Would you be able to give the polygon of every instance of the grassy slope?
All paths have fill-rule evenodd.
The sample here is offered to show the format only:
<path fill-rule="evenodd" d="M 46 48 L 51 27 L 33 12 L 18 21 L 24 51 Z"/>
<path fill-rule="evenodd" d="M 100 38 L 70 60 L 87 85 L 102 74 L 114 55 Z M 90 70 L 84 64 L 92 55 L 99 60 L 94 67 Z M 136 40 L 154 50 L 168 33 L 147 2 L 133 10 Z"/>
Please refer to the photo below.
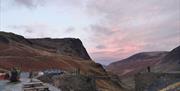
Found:
<path fill-rule="evenodd" d="M 12 68 L 13 67 L 18 67 L 22 70 L 27 71 L 31 71 L 31 70 L 35 71 L 47 69 L 52 68 L 59 68 L 68 71 L 72 71 L 76 69 L 76 68 L 80 68 L 81 72 L 81 73 L 85 74 L 104 75 L 106 74 L 102 67 L 101 67 L 94 62 L 92 61 L 85 61 L 84 59 L 77 57 L 63 55 L 49 52 L 45 50 L 49 50 L 40 46 L 33 45 L 28 42 L 27 41 L 27 40 L 20 36 L 21 39 L 17 38 L 14 34 L 6 35 L 5 33 L 5 38 L 7 38 L 9 42 L 10 43 L 4 42 L 0 42 L 0 68 L 6 69 L 8 70 Z M 119 87 L 111 81 L 109 80 L 104 80 L 100 81 L 98 80 L 96 85 L 105 91 L 122 91 L 122 89 L 123 88 Z M 1 32 L 0 35 L 1 36 L 2 36 Z"/>

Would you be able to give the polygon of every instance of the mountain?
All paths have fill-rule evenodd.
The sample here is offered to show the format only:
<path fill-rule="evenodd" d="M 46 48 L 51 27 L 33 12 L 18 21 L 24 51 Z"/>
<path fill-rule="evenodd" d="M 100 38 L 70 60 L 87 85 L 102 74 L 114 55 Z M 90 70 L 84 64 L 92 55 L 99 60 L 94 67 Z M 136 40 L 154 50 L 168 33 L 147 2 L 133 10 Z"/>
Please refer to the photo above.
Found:
<path fill-rule="evenodd" d="M 126 85 L 128 89 L 133 90 L 135 89 L 135 76 L 133 76 L 138 74 L 136 73 L 141 73 L 148 72 L 148 69 L 149 67 L 151 72 L 166 73 L 179 73 L 180 71 L 180 46 L 178 46 L 178 47 L 169 52 L 165 51 L 157 52 L 146 52 L 138 53 L 127 58 L 110 64 L 106 67 L 106 71 L 107 69 L 108 71 L 118 75 L 120 78 L 122 83 Z M 146 80 L 150 78 L 146 77 L 145 76 Z M 149 74 L 151 74 L 150 72 Z"/>
<path fill-rule="evenodd" d="M 94 62 L 92 61 L 87 53 L 87 52 L 82 43 L 79 39 L 70 38 L 66 39 L 27 39 L 22 36 L 18 35 L 12 33 L 0 32 L 0 67 L 4 68 L 9 69 L 13 66 L 16 66 L 21 67 L 22 70 L 26 70 L 27 71 L 31 69 L 32 70 L 40 70 L 50 68 L 79 68 L 77 67 L 81 64 L 78 63 L 80 61 L 84 62 L 85 61 L 89 61 L 89 63 L 90 63 Z M 77 61 L 78 62 L 70 65 L 68 63 L 72 61 Z M 58 51 L 57 53 L 57 48 L 62 49 L 64 49 L 62 51 Z M 46 46 L 47 44 L 47 47 L 43 47 Z M 60 46 L 57 45 L 59 44 Z M 32 66 L 33 68 L 30 67 Z"/>
<path fill-rule="evenodd" d="M 46 38 L 42 38 L 40 39 L 29 39 L 29 41 L 30 41 L 34 44 L 50 49 L 51 49 L 51 52 L 58 53 L 63 55 L 76 56 L 87 60 L 91 60 L 91 59 L 83 45 L 80 39 L 70 38 L 56 39 Z"/>
<path fill-rule="evenodd" d="M 107 72 L 103 69 L 102 65 L 98 64 L 93 61 L 92 61 L 82 43 L 79 39 L 72 38 L 56 39 L 45 38 L 39 39 L 28 39 L 23 37 L 23 36 L 12 33 L 2 32 L 0 32 L 0 69 L 10 70 L 12 67 L 16 67 L 20 69 L 22 71 L 40 71 L 48 69 L 60 69 L 69 72 L 71 72 L 77 69 L 80 69 L 81 74 L 85 74 L 97 76 L 108 76 Z M 98 89 L 102 89 L 108 91 L 113 91 L 111 90 L 118 91 L 124 91 L 122 87 L 114 81 L 110 79 L 106 80 L 100 79 L 102 80 L 97 80 L 96 83 Z"/>
<path fill-rule="evenodd" d="M 169 52 L 165 51 L 159 52 L 145 52 L 139 53 L 122 60 L 112 63 L 106 67 L 106 69 L 113 72 L 114 73 L 119 75 L 120 76 L 133 75 L 139 72 L 147 70 L 148 65 L 150 68 L 151 66 L 151 71 L 156 72 L 171 72 L 180 71 L 180 45 Z"/>
<path fill-rule="evenodd" d="M 155 65 L 154 70 L 154 71 L 161 72 L 173 72 L 180 71 L 180 46 L 177 47 L 168 53 L 160 62 Z"/>
<path fill-rule="evenodd" d="M 168 52 L 164 51 L 160 51 L 162 52 L 146 52 L 138 53 L 127 58 L 110 64 L 105 68 L 109 71 L 113 71 L 112 72 L 119 75 L 120 76 L 126 76 L 133 75 L 142 70 L 147 68 L 149 66 L 151 67 L 152 66 L 158 62 L 168 54 Z"/>

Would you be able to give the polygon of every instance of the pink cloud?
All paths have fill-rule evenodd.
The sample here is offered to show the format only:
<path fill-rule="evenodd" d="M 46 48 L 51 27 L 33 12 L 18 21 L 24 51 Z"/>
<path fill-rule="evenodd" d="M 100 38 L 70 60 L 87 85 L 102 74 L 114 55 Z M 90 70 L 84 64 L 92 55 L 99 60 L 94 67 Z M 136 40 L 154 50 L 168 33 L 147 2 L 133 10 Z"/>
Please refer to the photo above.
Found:
<path fill-rule="evenodd" d="M 126 37 L 125 34 L 121 33 L 122 32 L 117 32 L 111 36 L 108 36 L 108 38 L 100 38 L 101 40 L 101 45 L 107 46 L 105 48 L 101 49 L 95 48 L 91 48 L 90 51 L 91 57 L 92 55 L 94 59 L 98 60 L 102 60 L 102 62 L 106 61 L 106 63 L 105 64 L 109 62 L 107 61 L 111 62 L 119 60 L 127 57 L 135 53 L 142 51 L 143 47 L 144 49 L 145 43 L 143 42 L 138 42 L 138 43 L 135 41 L 127 41 L 123 39 Z M 117 36 L 119 35 L 120 37 Z M 122 34 L 122 36 L 120 35 Z"/>
<path fill-rule="evenodd" d="M 69 33 L 71 37 L 78 37 L 83 40 L 83 43 L 87 43 L 84 45 L 88 45 L 88 51 L 92 57 L 97 61 L 100 60 L 115 61 L 129 56 L 135 53 L 143 51 L 151 51 L 162 50 L 162 51 L 171 49 L 176 46 L 180 44 L 180 34 L 179 30 L 180 30 L 179 0 L 131 0 L 131 2 L 128 0 L 53 0 L 55 1 L 49 0 L 12 0 L 19 6 L 24 6 L 30 8 L 41 10 L 42 9 L 48 9 L 43 11 L 42 15 L 46 12 L 50 15 L 48 20 L 47 25 L 42 24 L 35 24 L 37 23 L 31 25 L 27 24 L 13 27 L 15 29 L 12 31 L 19 33 L 28 37 L 66 37 Z M 66 25 L 71 25 L 69 28 L 65 29 L 61 27 L 64 23 L 56 23 L 53 27 L 52 21 L 60 21 L 59 17 L 61 17 L 61 13 L 55 18 L 51 18 L 54 13 L 49 12 L 51 6 L 53 6 L 53 9 L 57 9 L 58 11 L 69 12 L 68 15 L 70 14 L 77 19 L 74 24 L 74 17 L 70 22 Z M 83 18 L 83 22 L 82 25 L 79 21 L 84 15 L 93 20 L 93 22 L 89 23 L 90 21 Z M 76 22 L 81 26 L 86 28 L 81 30 L 81 27 L 76 26 Z M 40 22 L 44 22 L 47 18 L 45 17 L 41 20 L 40 18 Z M 66 8 L 71 9 L 76 9 L 74 10 L 66 11 Z M 84 31 L 89 29 L 91 31 Z M 40 5 L 43 8 L 39 8 Z M 77 10 L 79 12 L 73 12 Z M 64 33 L 64 30 L 68 31 Z M 54 26 L 58 26 L 57 28 Z M 62 20 L 66 21 L 65 19 Z M 33 19 L 36 20 L 36 18 Z"/>

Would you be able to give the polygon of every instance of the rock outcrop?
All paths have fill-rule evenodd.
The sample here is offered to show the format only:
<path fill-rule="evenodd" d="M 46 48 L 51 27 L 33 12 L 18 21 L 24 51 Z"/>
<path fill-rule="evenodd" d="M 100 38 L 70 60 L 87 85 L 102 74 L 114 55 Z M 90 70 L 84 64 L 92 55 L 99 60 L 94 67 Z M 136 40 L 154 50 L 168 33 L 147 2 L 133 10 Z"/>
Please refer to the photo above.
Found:
<path fill-rule="evenodd" d="M 19 35 L 17 35 L 13 33 L 1 32 L 0 30 L 0 43 L 9 43 L 13 41 L 16 42 L 27 44 L 32 44 L 29 40 L 24 38 L 23 36 Z"/>
<path fill-rule="evenodd" d="M 88 60 L 92 60 L 91 59 L 83 45 L 80 39 L 70 38 L 56 39 L 46 38 L 43 38 L 39 39 L 29 39 L 32 43 L 40 46 L 54 50 L 54 52 L 64 55 L 75 56 Z"/>

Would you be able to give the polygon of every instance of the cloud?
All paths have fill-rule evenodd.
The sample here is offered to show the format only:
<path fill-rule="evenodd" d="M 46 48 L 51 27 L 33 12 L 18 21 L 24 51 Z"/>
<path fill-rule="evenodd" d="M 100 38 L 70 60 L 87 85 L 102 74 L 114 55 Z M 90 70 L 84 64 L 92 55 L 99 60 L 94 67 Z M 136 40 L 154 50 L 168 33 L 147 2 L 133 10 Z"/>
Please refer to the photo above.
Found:
<path fill-rule="evenodd" d="M 172 1 L 166 0 L 163 1 L 159 0 L 112 0 L 114 1 L 106 0 L 89 0 L 87 6 L 87 13 L 90 15 L 97 16 L 101 16 L 101 19 L 96 24 L 90 25 L 91 32 L 95 33 L 94 34 L 92 40 L 93 41 L 97 41 L 95 42 L 99 45 L 103 45 L 107 46 L 103 50 L 96 47 L 97 49 L 92 48 L 92 53 L 96 58 L 100 57 L 100 59 L 98 60 L 109 59 L 107 60 L 121 59 L 125 57 L 129 56 L 133 53 L 135 53 L 143 51 L 169 50 L 179 45 L 180 43 L 180 16 L 180 10 L 179 5 L 180 1 L 178 0 L 170 0 Z M 166 43 L 172 43 L 169 45 Z"/>
<path fill-rule="evenodd" d="M 107 47 L 104 45 L 99 45 L 95 47 L 98 49 L 105 49 Z"/>
<path fill-rule="evenodd" d="M 13 26 L 8 26 L 8 28 L 15 30 L 20 30 L 21 31 L 22 30 L 26 32 L 27 33 L 33 33 L 35 29 L 31 26 L 25 25 L 18 26 L 16 25 L 11 25 Z"/>
<path fill-rule="evenodd" d="M 128 44 L 130 45 L 124 45 L 119 48 L 110 48 L 98 50 L 96 50 L 92 52 L 91 51 L 91 55 L 93 55 L 93 58 L 98 62 L 103 63 L 101 64 L 106 64 L 106 65 L 110 63 L 111 62 L 118 61 L 122 59 L 126 58 L 130 55 L 132 55 L 136 53 L 138 52 L 136 51 L 140 51 L 143 47 L 139 46 L 141 45 L 137 45 L 131 44 L 133 45 Z"/>
<path fill-rule="evenodd" d="M 15 0 L 15 2 L 21 5 L 27 6 L 28 7 L 32 7 L 36 6 L 34 2 L 34 0 Z"/>
<path fill-rule="evenodd" d="M 97 32 L 95 33 L 98 34 L 110 35 L 114 33 L 114 31 L 110 31 L 110 29 L 106 26 L 102 26 L 97 24 L 95 25 L 90 25 L 91 30 L 95 31 L 99 31 Z"/>
<path fill-rule="evenodd" d="M 25 36 L 26 37 L 31 38 L 35 38 L 39 37 L 37 38 L 49 37 L 53 37 L 53 36 L 55 37 L 61 35 L 63 31 L 59 31 L 58 29 L 52 28 L 50 25 L 37 23 L 36 24 L 26 25 L 16 25 L 8 26 L 7 29 L 11 31 L 9 32 L 13 32 L 18 33 Z"/>
<path fill-rule="evenodd" d="M 100 23 L 101 25 L 108 26 L 113 26 L 120 27 L 124 29 L 129 29 L 136 30 L 132 28 L 134 28 L 150 26 L 160 23 L 165 20 L 169 18 L 179 18 L 178 16 L 180 12 L 179 7 L 180 0 L 174 0 L 168 1 L 170 0 L 164 0 L 163 2 L 160 0 L 145 0 L 147 1 L 142 0 L 136 1 L 138 0 L 115 0 L 111 1 L 107 0 L 89 0 L 89 2 L 87 5 L 87 10 L 89 13 L 93 13 L 98 16 L 102 16 Z"/>
<path fill-rule="evenodd" d="M 74 6 L 79 7 L 83 6 L 83 0 L 52 0 L 54 1 L 50 0 L 13 0 L 13 1 L 17 6 L 21 5 L 19 6 L 25 6 L 26 8 L 30 8 L 30 9 L 39 7 L 40 6 L 46 6 L 50 5 L 58 7 L 69 7 Z"/>
<path fill-rule="evenodd" d="M 35 9 L 42 6 L 44 8 L 37 9 L 42 11 L 42 14 L 35 15 L 36 11 L 28 11 L 33 14 L 32 19 L 42 22 L 46 21 L 47 24 L 27 24 L 15 26 L 11 27 L 14 31 L 23 35 L 28 36 L 31 34 L 31 37 L 59 37 L 70 36 L 82 38 L 87 39 L 82 42 L 88 46 L 87 49 L 92 57 L 99 62 L 105 60 L 107 64 L 109 61 L 115 61 L 129 56 L 135 53 L 144 51 L 169 50 L 175 47 L 180 44 L 180 15 L 179 0 L 146 0 L 13 0 L 16 6 L 22 6 L 26 8 Z M 64 29 L 59 28 L 60 23 L 56 21 L 62 21 L 62 26 L 64 24 L 68 26 L 63 27 Z M 40 20 L 38 16 L 43 16 Z M 61 16 L 66 18 L 60 19 Z M 8 5 L 4 4 L 3 7 Z M 55 18 L 52 16 L 57 16 Z M 53 24 L 51 23 L 56 22 Z M 54 25 L 56 26 L 49 26 Z M 55 27 L 58 26 L 58 28 Z"/>
<path fill-rule="evenodd" d="M 18 5 L 19 6 L 20 5 L 24 6 L 28 8 L 36 8 L 38 6 L 43 6 L 41 5 L 45 4 L 46 0 L 14 0 L 14 3 Z"/>
<path fill-rule="evenodd" d="M 66 33 L 71 33 L 76 30 L 75 29 L 74 27 L 70 27 L 66 29 L 65 32 Z"/>

